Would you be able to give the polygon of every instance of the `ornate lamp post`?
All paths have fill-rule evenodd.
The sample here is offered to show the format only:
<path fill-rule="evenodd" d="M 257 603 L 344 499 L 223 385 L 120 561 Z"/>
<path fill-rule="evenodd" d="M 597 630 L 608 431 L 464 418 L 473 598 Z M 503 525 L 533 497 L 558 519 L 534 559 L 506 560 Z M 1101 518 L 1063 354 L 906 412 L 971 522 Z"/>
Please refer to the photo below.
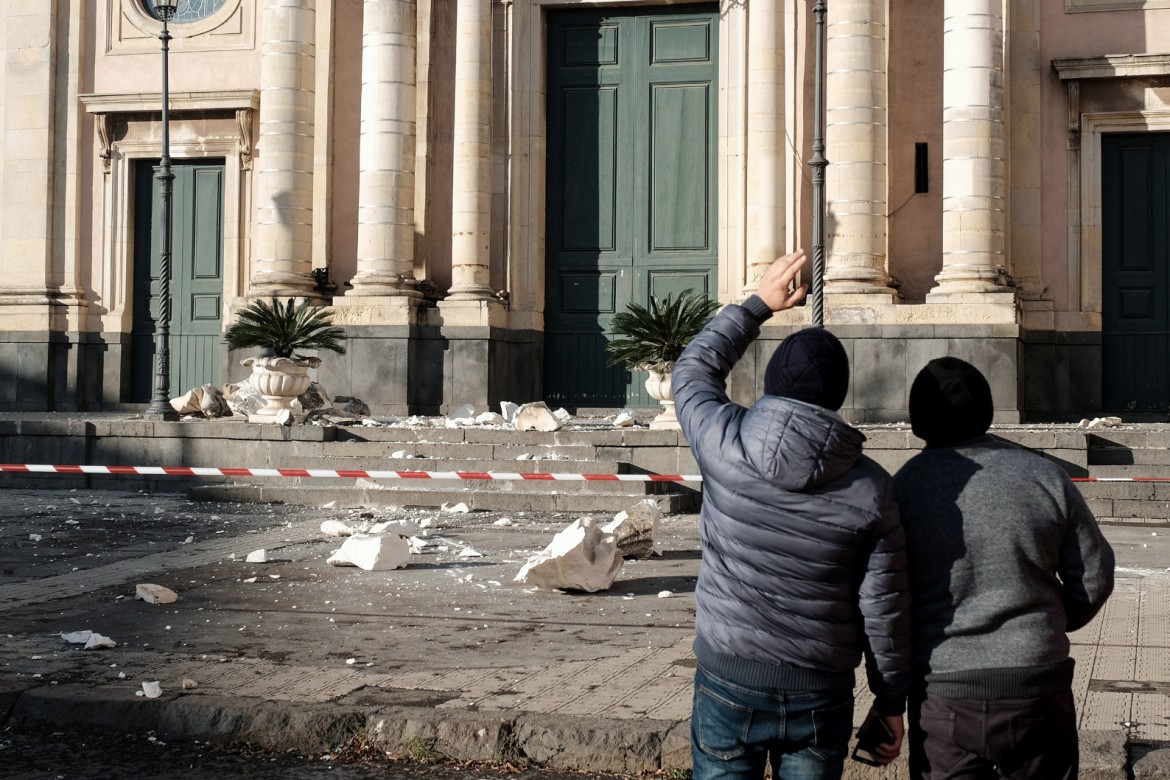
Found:
<path fill-rule="evenodd" d="M 145 415 L 146 419 L 159 420 L 178 420 L 178 414 L 170 404 L 170 358 L 169 339 L 171 308 L 170 290 L 172 242 L 172 187 L 174 176 L 171 170 L 169 142 L 169 43 L 171 39 L 168 24 L 177 10 L 178 0 L 154 0 L 152 5 L 163 26 L 159 36 L 162 55 L 162 111 L 161 115 L 162 133 L 161 159 L 156 177 L 160 185 L 161 212 L 162 213 L 158 318 L 155 337 L 156 371 L 153 396 Z"/>
<path fill-rule="evenodd" d="M 812 304 L 814 325 L 824 326 L 824 301 L 823 288 L 824 284 L 825 218 L 825 169 L 828 163 L 825 157 L 824 122 L 825 58 L 824 44 L 825 36 L 825 18 L 827 5 L 825 0 L 817 0 L 812 8 L 815 19 L 814 110 L 812 153 L 809 163 L 811 169 L 812 196 L 813 200 L 812 209 Z"/>

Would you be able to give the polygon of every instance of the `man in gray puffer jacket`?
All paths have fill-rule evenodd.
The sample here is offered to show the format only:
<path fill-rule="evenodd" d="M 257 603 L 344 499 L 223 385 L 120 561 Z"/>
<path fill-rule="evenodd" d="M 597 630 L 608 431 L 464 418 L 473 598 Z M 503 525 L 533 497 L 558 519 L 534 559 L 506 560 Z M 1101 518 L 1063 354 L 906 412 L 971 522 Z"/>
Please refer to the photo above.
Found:
<path fill-rule="evenodd" d="M 900 748 L 910 663 L 908 583 L 902 533 L 889 474 L 862 453 L 863 435 L 837 415 L 848 390 L 848 359 L 840 342 L 823 328 L 802 329 L 780 343 L 765 374 L 765 394 L 749 410 L 730 401 L 724 388 L 727 376 L 771 314 L 799 304 L 807 289 L 788 290 L 805 258 L 800 250 L 775 262 L 761 279 L 757 294 L 723 309 L 685 351 L 672 372 L 672 386 L 681 424 L 705 480 L 701 522 L 702 561 L 696 591 L 696 654 L 698 663 L 692 724 L 694 778 L 762 778 L 769 758 L 776 778 L 840 778 L 852 726 L 854 672 L 864 654 L 875 707 L 869 717 L 882 717 L 894 736 L 878 753 L 891 762 Z"/>

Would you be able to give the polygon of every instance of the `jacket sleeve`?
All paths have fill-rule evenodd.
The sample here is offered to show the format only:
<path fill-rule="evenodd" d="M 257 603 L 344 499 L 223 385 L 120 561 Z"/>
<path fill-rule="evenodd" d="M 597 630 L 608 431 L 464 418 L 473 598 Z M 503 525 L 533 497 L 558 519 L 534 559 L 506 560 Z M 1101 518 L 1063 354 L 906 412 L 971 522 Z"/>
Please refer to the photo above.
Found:
<path fill-rule="evenodd" d="M 756 296 L 752 296 L 742 305 L 732 304 L 723 308 L 686 348 L 672 371 L 671 388 L 682 430 L 696 458 L 701 460 L 703 453 L 714 455 L 720 451 L 718 444 L 728 432 L 732 422 L 743 415 L 745 408 L 730 401 L 726 391 L 726 379 L 747 348 L 759 335 L 761 322 L 772 314 Z M 709 436 L 713 437 L 710 447 L 696 446 Z"/>
<path fill-rule="evenodd" d="M 904 712 L 911 674 L 910 606 L 909 585 L 903 528 L 899 518 L 891 481 L 887 480 L 886 494 L 882 503 L 881 516 L 874 530 L 874 541 L 860 585 L 859 602 L 865 637 L 865 659 L 868 684 L 875 697 L 875 705 L 880 715 L 898 715 Z"/>
<path fill-rule="evenodd" d="M 1063 542 L 1058 572 L 1062 585 L 1062 598 L 1067 618 L 1067 631 L 1074 631 L 1088 624 L 1103 606 L 1113 590 L 1115 561 L 1113 550 L 1104 537 L 1097 522 L 1076 486 L 1069 480 L 1065 480 L 1065 492 L 1069 508 L 1069 522 Z"/>

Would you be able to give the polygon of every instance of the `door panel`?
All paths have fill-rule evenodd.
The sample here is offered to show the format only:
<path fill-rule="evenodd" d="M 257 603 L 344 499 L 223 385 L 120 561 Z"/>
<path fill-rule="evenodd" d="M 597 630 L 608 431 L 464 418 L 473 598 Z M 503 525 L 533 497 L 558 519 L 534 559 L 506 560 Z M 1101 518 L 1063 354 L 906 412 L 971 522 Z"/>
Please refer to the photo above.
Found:
<path fill-rule="evenodd" d="M 218 384 L 218 359 L 223 301 L 223 216 L 224 164 L 216 161 L 193 163 L 174 163 L 171 278 L 170 383 L 172 398 L 205 383 Z M 155 343 L 154 338 L 158 309 L 161 241 L 161 208 L 155 162 L 139 162 L 136 173 L 135 249 L 130 401 L 147 402 L 153 395 Z"/>
<path fill-rule="evenodd" d="M 1108 411 L 1162 412 L 1170 408 L 1170 244 L 1167 227 L 1170 222 L 1170 134 L 1108 134 L 1102 139 L 1103 265 L 1102 327 L 1103 401 Z"/>
<path fill-rule="evenodd" d="M 715 133 L 717 7 L 706 5 L 677 9 L 622 9 L 549 13 L 549 50 L 545 342 L 545 398 L 551 402 L 576 407 L 653 406 L 643 387 L 646 374 L 606 365 L 605 347 L 613 316 L 633 300 L 647 305 L 651 294 L 658 297 L 692 288 L 710 295 L 715 287 L 716 259 Z"/>

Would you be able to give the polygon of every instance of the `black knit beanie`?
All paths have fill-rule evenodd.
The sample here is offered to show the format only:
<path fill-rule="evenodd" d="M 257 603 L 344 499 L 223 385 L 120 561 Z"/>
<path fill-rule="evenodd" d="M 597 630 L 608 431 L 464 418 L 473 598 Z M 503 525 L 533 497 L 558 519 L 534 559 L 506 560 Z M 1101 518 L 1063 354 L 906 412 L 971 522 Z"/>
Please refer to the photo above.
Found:
<path fill-rule="evenodd" d="M 848 358 L 842 343 L 832 334 L 819 326 L 795 332 L 783 340 L 773 353 L 764 374 L 764 390 L 766 394 L 790 398 L 817 405 L 835 411 L 840 409 L 848 392 L 849 370 Z"/>
<path fill-rule="evenodd" d="M 977 438 L 985 434 L 991 425 L 994 409 L 990 386 L 984 375 L 973 365 L 955 357 L 943 357 L 931 361 L 919 372 L 912 385 L 909 396 L 909 410 L 913 433 L 931 446 L 944 446 Z"/>

